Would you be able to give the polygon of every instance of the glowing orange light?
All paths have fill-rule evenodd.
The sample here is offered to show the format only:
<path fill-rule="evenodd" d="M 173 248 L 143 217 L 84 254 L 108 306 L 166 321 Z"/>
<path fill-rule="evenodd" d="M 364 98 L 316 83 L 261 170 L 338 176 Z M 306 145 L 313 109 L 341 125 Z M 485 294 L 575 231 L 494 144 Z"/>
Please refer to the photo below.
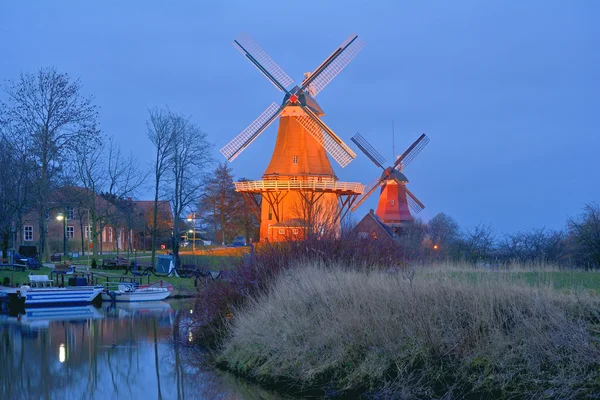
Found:
<path fill-rule="evenodd" d="M 436 243 L 433 247 L 434 250 L 437 250 L 438 249 L 438 245 Z"/>

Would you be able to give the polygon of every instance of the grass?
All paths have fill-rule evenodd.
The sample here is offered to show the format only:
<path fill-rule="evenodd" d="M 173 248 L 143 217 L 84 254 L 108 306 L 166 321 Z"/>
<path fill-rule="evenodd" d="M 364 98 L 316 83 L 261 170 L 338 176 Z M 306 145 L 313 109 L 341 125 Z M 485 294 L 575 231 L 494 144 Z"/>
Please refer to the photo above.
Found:
<path fill-rule="evenodd" d="M 228 369 L 266 384 L 285 384 L 322 393 L 333 388 L 347 394 L 368 393 L 379 398 L 484 397 L 567 398 L 591 398 L 600 393 L 600 297 L 589 291 L 566 290 L 584 282 L 597 292 L 597 276 L 592 273 L 575 273 L 520 271 L 498 273 L 456 269 L 449 271 L 433 268 L 392 273 L 374 270 L 362 271 L 317 263 L 298 266 L 283 272 L 270 287 L 247 302 L 243 309 L 235 311 L 226 338 L 217 361 Z"/>

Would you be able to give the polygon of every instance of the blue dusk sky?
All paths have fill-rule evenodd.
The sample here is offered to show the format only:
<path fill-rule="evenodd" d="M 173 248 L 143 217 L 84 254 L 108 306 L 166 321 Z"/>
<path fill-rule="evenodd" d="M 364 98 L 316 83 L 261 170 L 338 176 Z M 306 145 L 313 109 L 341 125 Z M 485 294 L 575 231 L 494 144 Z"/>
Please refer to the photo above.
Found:
<path fill-rule="evenodd" d="M 214 158 L 224 161 L 218 150 L 254 120 L 273 101 L 281 102 L 282 96 L 230 43 L 240 32 L 248 32 L 297 83 L 305 72 L 314 70 L 350 33 L 357 33 L 367 45 L 354 61 L 320 93 L 317 100 L 326 113 L 324 120 L 351 148 L 350 137 L 358 131 L 391 162 L 424 131 L 432 141 L 405 170 L 410 188 L 426 206 L 420 217 L 427 220 L 439 212 L 446 212 L 467 228 L 481 222 L 491 225 L 497 233 L 544 227 L 555 229 L 564 228 L 567 217 L 577 215 L 586 202 L 600 202 L 599 130 L 600 106 L 600 2 L 589 0 L 563 1 L 325 1 L 321 2 L 193 1 L 35 1 L 0 0 L 0 80 L 17 79 L 20 73 L 52 66 L 82 80 L 84 94 L 93 95 L 99 108 L 102 132 L 115 137 L 124 150 L 134 152 L 144 166 L 151 164 L 153 149 L 145 133 L 149 107 L 163 106 L 192 117 L 215 145 Z M 236 176 L 259 180 L 268 163 L 278 130 L 275 123 L 231 164 Z M 380 171 L 362 153 L 345 169 L 333 164 L 339 179 L 369 183 Z M 377 204 L 374 195 L 355 214 L 356 221 Z M 396 155 L 392 148 L 392 120 L 395 125 Z M 150 197 L 150 190 L 139 196 Z"/>

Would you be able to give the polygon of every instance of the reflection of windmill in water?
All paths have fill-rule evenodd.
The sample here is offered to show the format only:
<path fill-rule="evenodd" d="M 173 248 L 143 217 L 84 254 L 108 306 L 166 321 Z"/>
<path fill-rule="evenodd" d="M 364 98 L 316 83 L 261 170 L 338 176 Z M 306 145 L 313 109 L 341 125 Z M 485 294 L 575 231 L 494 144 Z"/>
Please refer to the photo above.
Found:
<path fill-rule="evenodd" d="M 372 162 L 383 170 L 381 176 L 374 179 L 365 189 L 364 193 L 358 199 L 352 207 L 354 212 L 377 188 L 381 187 L 376 215 L 387 225 L 393 227 L 402 227 L 414 221 L 411 211 L 416 214 L 423 210 L 424 206 L 406 186 L 409 181 L 403 172 L 404 168 L 416 157 L 430 140 L 424 133 L 390 166 L 386 168 L 383 166 L 386 162 L 382 155 L 377 152 L 359 133 L 350 138 Z"/>
<path fill-rule="evenodd" d="M 306 74 L 301 86 L 292 87 L 293 81 L 248 35 L 241 35 L 233 44 L 285 95 L 282 104 L 273 103 L 249 126 L 223 148 L 221 152 L 229 161 L 233 161 L 247 147 L 276 119 L 280 117 L 276 144 L 269 164 L 261 180 L 255 181 L 235 182 L 236 190 L 244 195 L 245 200 L 261 221 L 260 238 L 275 241 L 304 236 L 312 229 L 311 224 L 318 224 L 324 218 L 328 220 L 330 230 L 339 231 L 340 221 L 364 188 L 360 183 L 340 182 L 333 171 L 326 152 L 344 168 L 357 155 L 319 118 L 325 114 L 314 98 L 355 56 L 363 48 L 363 43 L 353 34 L 339 47 L 312 73 Z M 327 210 L 326 215 L 316 215 L 317 210 Z"/>

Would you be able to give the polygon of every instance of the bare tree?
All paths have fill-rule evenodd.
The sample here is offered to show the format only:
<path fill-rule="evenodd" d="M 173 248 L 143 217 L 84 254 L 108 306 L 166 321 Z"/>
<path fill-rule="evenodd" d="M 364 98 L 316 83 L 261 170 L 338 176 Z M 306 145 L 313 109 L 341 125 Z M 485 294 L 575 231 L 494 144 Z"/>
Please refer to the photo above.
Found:
<path fill-rule="evenodd" d="M 571 218 L 568 222 L 569 231 L 574 245 L 575 259 L 576 263 L 585 267 L 600 268 L 600 205 L 593 203 L 585 205 L 582 214 L 577 218 Z"/>
<path fill-rule="evenodd" d="M 185 210 L 196 204 L 206 180 L 206 168 L 212 161 L 210 154 L 213 146 L 208 142 L 206 133 L 187 119 L 180 115 L 170 114 L 173 138 L 173 148 L 168 161 L 169 168 L 165 178 L 166 185 L 164 189 L 166 197 L 170 200 L 172 206 L 173 220 L 173 239 L 172 248 L 177 261 L 179 260 L 179 245 L 178 222 Z"/>
<path fill-rule="evenodd" d="M 155 184 L 153 220 L 152 233 L 152 264 L 154 265 L 156 253 L 156 244 L 158 211 L 158 205 L 160 190 L 160 184 L 170 168 L 170 162 L 174 149 L 175 139 L 172 113 L 168 110 L 155 109 L 149 110 L 150 115 L 147 124 L 147 135 L 155 147 L 156 151 L 153 167 Z"/>
<path fill-rule="evenodd" d="M 472 228 L 466 230 L 463 236 L 463 255 L 466 260 L 473 262 L 484 261 L 488 261 L 494 246 L 495 238 L 491 226 L 480 223 Z"/>
<path fill-rule="evenodd" d="M 143 184 L 147 174 L 141 170 L 137 161 L 132 155 L 124 156 L 116 143 L 112 138 L 107 138 L 107 145 L 102 144 L 94 146 L 86 144 L 79 146 L 74 162 L 78 183 L 86 189 L 85 194 L 86 200 L 82 201 L 79 208 L 83 212 L 89 210 L 90 236 L 94 256 L 98 255 L 98 238 L 104 228 L 108 224 L 121 228 L 116 230 L 117 242 L 128 218 L 122 212 L 120 207 L 123 201 L 135 194 L 136 190 Z"/>
<path fill-rule="evenodd" d="M 77 143 L 85 142 L 90 143 L 96 141 L 99 135 L 97 124 L 97 110 L 91 98 L 82 97 L 80 81 L 71 79 L 67 74 L 61 73 L 52 68 L 45 68 L 34 74 L 22 74 L 18 81 L 8 81 L 4 88 L 9 100 L 0 104 L 6 119 L 27 144 L 36 173 L 36 182 L 33 193 L 39 215 L 40 237 L 40 253 L 48 257 L 45 216 L 48 208 L 48 198 L 60 172 L 62 164 L 73 152 Z"/>

